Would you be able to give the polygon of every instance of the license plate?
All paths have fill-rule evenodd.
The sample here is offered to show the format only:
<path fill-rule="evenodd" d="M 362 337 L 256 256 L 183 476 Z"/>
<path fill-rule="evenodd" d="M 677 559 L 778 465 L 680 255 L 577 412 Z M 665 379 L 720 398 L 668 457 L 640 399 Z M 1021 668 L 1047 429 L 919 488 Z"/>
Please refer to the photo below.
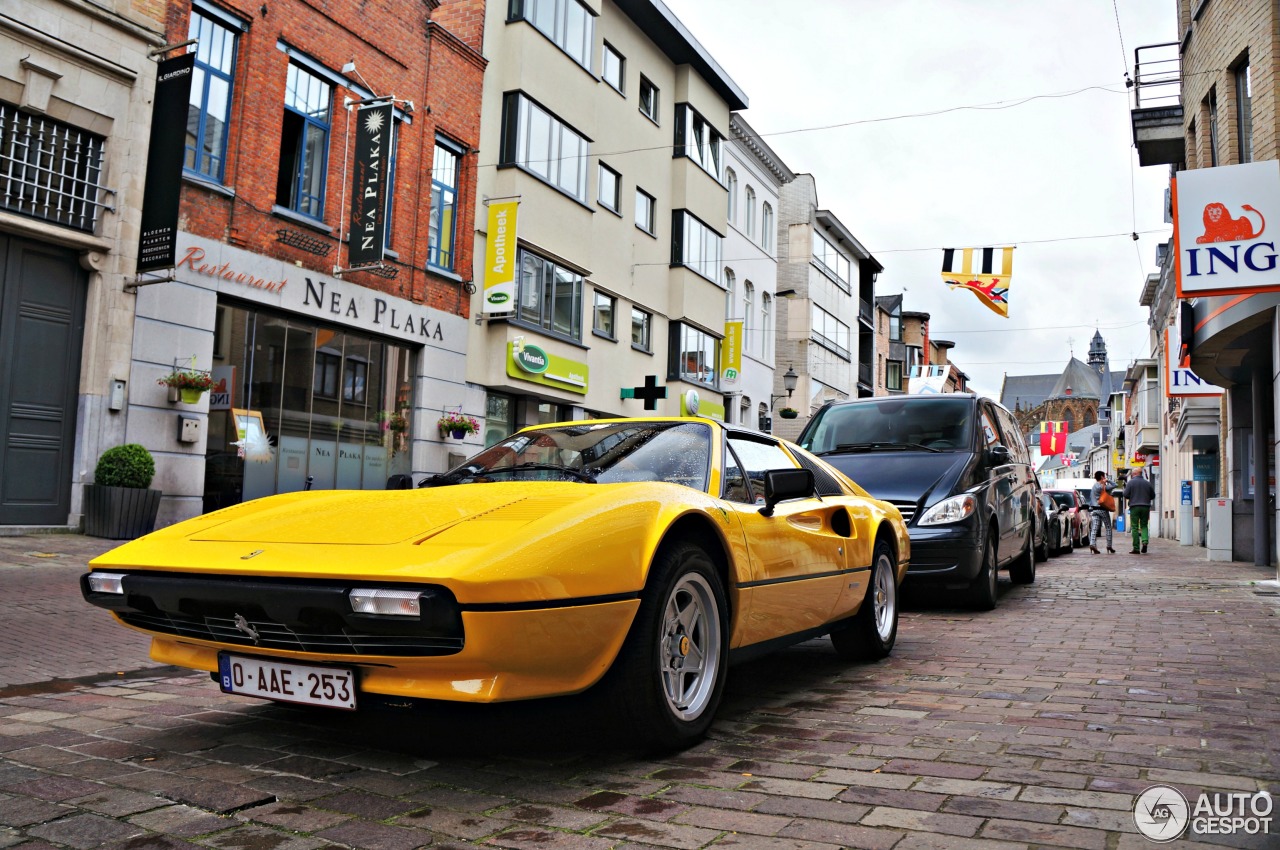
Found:
<path fill-rule="evenodd" d="M 356 705 L 355 673 L 350 669 L 338 667 L 325 667 L 219 653 L 219 681 L 222 692 L 287 702 L 354 710 Z"/>

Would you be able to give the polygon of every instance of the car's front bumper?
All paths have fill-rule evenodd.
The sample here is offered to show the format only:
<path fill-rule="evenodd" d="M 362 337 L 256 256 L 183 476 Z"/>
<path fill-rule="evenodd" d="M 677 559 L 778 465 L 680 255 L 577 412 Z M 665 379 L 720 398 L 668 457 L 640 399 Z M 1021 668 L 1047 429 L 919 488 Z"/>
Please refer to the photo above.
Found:
<path fill-rule="evenodd" d="M 967 587 L 975 580 L 981 568 L 984 541 L 975 526 L 968 521 L 944 526 L 910 527 L 911 561 L 905 582 L 905 586 L 925 586 L 955 589 Z"/>

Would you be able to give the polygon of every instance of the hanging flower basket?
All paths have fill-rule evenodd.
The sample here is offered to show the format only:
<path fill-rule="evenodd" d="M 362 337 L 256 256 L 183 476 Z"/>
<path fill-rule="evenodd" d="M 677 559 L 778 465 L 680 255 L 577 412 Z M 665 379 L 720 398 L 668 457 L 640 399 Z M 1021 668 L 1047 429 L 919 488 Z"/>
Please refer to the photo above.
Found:
<path fill-rule="evenodd" d="M 213 379 L 209 372 L 191 369 L 180 369 L 172 372 L 158 379 L 157 383 L 178 391 L 182 401 L 188 404 L 198 403 L 202 394 L 210 390 L 213 384 Z"/>
<path fill-rule="evenodd" d="M 779 410 L 779 416 L 785 419 L 797 419 L 799 414 L 797 410 L 789 407 L 786 407 Z"/>
<path fill-rule="evenodd" d="M 464 439 L 467 434 L 479 431 L 480 424 L 477 419 L 458 412 L 447 412 L 438 420 L 438 426 L 442 434 L 446 434 L 456 439 Z"/>

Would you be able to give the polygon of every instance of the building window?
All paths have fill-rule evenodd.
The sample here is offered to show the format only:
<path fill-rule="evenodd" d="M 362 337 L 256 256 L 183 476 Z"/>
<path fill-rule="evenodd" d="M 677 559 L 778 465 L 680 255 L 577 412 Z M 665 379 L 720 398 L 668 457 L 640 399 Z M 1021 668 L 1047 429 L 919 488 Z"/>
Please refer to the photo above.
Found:
<path fill-rule="evenodd" d="M 625 67 L 625 58 L 606 42 L 603 45 L 601 74 L 604 81 L 620 93 L 624 93 Z"/>
<path fill-rule="evenodd" d="M 390 135 L 389 148 L 389 154 L 387 158 L 387 200 L 385 216 L 384 237 L 384 248 L 391 249 L 393 232 L 395 199 L 395 186 L 400 129 L 400 120 L 394 117 L 393 109 L 393 130 Z"/>
<path fill-rule="evenodd" d="M 901 314 L 895 311 L 889 315 L 889 337 L 890 341 L 898 342 L 902 341 Z"/>
<path fill-rule="evenodd" d="M 6 176 L 0 183 L 0 207 L 8 211 L 91 233 L 95 231 L 106 190 L 101 184 L 103 173 L 104 140 L 100 137 L 47 117 L 20 111 L 13 105 L 0 101 L 0 172 Z"/>
<path fill-rule="evenodd" d="M 615 339 L 615 325 L 616 299 L 612 296 L 597 290 L 594 294 L 593 327 L 593 332 L 610 339 Z"/>
<path fill-rule="evenodd" d="M 681 104 L 676 111 L 674 156 L 687 156 L 719 181 L 721 177 L 723 136 L 716 131 L 703 117 L 687 104 Z"/>
<path fill-rule="evenodd" d="M 761 247 L 767 252 L 772 252 L 773 248 L 773 235 L 774 227 L 773 210 L 770 204 L 766 202 L 762 205 L 760 242 Z"/>
<path fill-rule="evenodd" d="M 655 203 L 655 198 L 637 187 L 636 194 L 635 223 L 637 227 L 652 235 L 655 231 L 656 226 Z"/>
<path fill-rule="evenodd" d="M 502 163 L 517 165 L 580 201 L 587 202 L 587 168 L 589 148 L 587 140 L 566 124 L 519 92 L 506 94 L 503 119 Z"/>
<path fill-rule="evenodd" d="M 723 237 L 686 210 L 673 210 L 672 265 L 682 265 L 715 283 L 720 284 L 719 276 L 722 266 L 722 249 Z"/>
<path fill-rule="evenodd" d="M 902 390 L 902 375 L 903 373 L 901 361 L 888 360 L 885 365 L 885 385 L 887 389 L 898 391 Z"/>
<path fill-rule="evenodd" d="M 237 37 L 235 32 L 193 8 L 190 19 L 189 38 L 198 39 L 187 118 L 187 129 L 183 169 L 223 183 Z"/>
<path fill-rule="evenodd" d="M 363 404 L 366 399 L 366 387 L 368 375 L 368 363 L 362 359 L 348 358 L 345 363 L 344 373 L 343 400 Z"/>
<path fill-rule="evenodd" d="M 639 111 L 654 122 L 659 124 L 659 90 L 653 83 L 641 75 L 639 89 Z"/>
<path fill-rule="evenodd" d="M 754 239 L 755 231 L 755 209 L 756 195 L 753 187 L 747 186 L 745 192 L 744 227 L 745 232 L 748 237 Z"/>
<path fill-rule="evenodd" d="M 428 263 L 433 267 L 453 271 L 455 264 L 454 248 L 458 202 L 459 167 L 462 151 L 437 137 L 434 152 L 432 176 Z"/>
<path fill-rule="evenodd" d="M 725 182 L 728 193 L 727 206 L 727 221 L 732 224 L 736 224 L 737 214 L 737 206 L 736 201 L 738 185 L 736 174 L 732 169 L 726 168 L 725 173 Z"/>
<path fill-rule="evenodd" d="M 1237 109 L 1238 137 L 1238 148 L 1239 162 L 1244 164 L 1253 160 L 1252 139 L 1251 77 L 1250 64 L 1246 63 L 1236 69 L 1235 74 Z"/>
<path fill-rule="evenodd" d="M 633 347 L 640 349 L 647 352 L 651 351 L 652 314 L 633 306 L 632 311 L 632 328 L 631 335 Z"/>
<path fill-rule="evenodd" d="M 588 8 L 577 0 L 511 0 L 508 20 L 526 20 L 582 66 L 590 70 L 590 57 L 594 39 L 594 17 Z"/>
<path fill-rule="evenodd" d="M 762 293 L 762 324 L 761 328 L 762 336 L 761 357 L 767 362 L 772 359 L 773 333 L 772 328 L 772 296 L 768 293 Z"/>
<path fill-rule="evenodd" d="M 620 174 L 602 163 L 598 163 L 598 202 L 613 212 L 619 212 L 620 186 L 621 178 Z"/>
<path fill-rule="evenodd" d="M 1216 92 L 1216 86 L 1210 89 L 1207 101 L 1209 128 L 1210 166 L 1215 166 L 1219 165 L 1218 149 L 1219 133 Z"/>
<path fill-rule="evenodd" d="M 755 287 L 750 280 L 745 280 L 743 288 L 743 348 L 744 354 L 752 350 L 751 335 L 752 321 L 754 310 Z"/>
<path fill-rule="evenodd" d="M 669 365 L 669 379 L 686 381 L 714 388 L 718 387 L 718 359 L 720 340 L 694 326 L 681 322 L 672 322 L 670 334 L 672 360 Z"/>
<path fill-rule="evenodd" d="M 295 64 L 289 64 L 287 74 L 285 100 L 276 201 L 278 205 L 315 219 L 323 219 L 332 95 L 330 84 Z"/>
<path fill-rule="evenodd" d="M 517 321 L 538 327 L 548 332 L 576 340 L 580 340 L 583 291 L 583 277 L 571 270 L 522 248 L 519 252 L 519 273 L 516 317 Z"/>
<path fill-rule="evenodd" d="M 726 320 L 731 320 L 735 318 L 737 305 L 735 301 L 736 295 L 736 275 L 730 268 L 726 267 L 723 271 L 724 276 L 723 280 L 726 290 Z"/>
<path fill-rule="evenodd" d="M 849 291 L 850 269 L 850 260 L 843 255 L 815 228 L 813 232 L 813 257 L 816 264 L 831 277 L 847 292 Z"/>
<path fill-rule="evenodd" d="M 849 326 L 839 320 L 834 316 L 816 305 L 812 306 L 812 330 L 815 341 L 847 360 L 850 356 L 850 333 Z"/>

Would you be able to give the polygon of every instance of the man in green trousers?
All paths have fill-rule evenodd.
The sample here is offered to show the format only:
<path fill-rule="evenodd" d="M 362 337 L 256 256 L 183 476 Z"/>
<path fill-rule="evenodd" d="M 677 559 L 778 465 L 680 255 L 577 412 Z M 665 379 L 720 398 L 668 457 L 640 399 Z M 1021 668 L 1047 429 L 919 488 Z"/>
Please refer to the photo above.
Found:
<path fill-rule="evenodd" d="M 1143 474 L 1143 470 L 1137 468 L 1129 478 L 1122 494 L 1128 503 L 1133 545 L 1131 554 L 1147 553 L 1149 537 L 1149 517 L 1155 494 L 1153 487 Z"/>

